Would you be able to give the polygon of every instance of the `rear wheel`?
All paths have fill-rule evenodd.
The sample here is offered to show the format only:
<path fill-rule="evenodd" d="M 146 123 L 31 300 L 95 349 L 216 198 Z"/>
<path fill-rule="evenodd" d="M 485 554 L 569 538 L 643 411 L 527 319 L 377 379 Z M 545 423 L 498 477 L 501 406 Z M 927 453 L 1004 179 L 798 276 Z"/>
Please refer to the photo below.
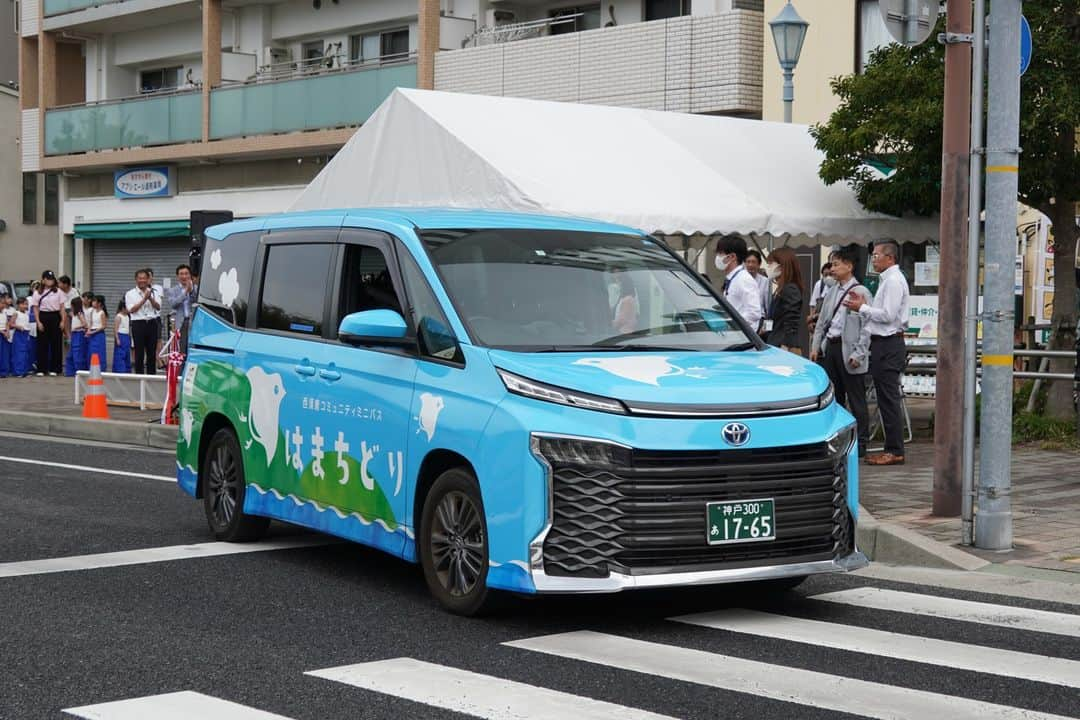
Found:
<path fill-rule="evenodd" d="M 492 608 L 493 598 L 486 585 L 489 558 L 485 515 L 477 481 L 469 471 L 459 468 L 448 470 L 437 479 L 426 497 L 421 520 L 420 545 L 420 560 L 429 589 L 442 606 L 457 614 L 469 616 L 478 615 Z"/>
<path fill-rule="evenodd" d="M 264 534 L 270 522 L 269 518 L 249 515 L 242 512 L 246 487 L 242 454 L 236 437 L 230 429 L 220 429 L 211 439 L 203 458 L 200 473 L 204 483 L 203 492 L 204 508 L 209 526 L 216 539 L 231 542 L 242 542 L 256 540 Z"/>

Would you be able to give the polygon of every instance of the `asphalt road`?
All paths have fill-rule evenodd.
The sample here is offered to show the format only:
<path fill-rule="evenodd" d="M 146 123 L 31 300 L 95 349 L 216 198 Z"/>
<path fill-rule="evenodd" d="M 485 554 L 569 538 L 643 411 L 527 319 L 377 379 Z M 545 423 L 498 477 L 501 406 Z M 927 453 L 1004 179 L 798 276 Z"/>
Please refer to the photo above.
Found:
<path fill-rule="evenodd" d="M 448 616 L 429 598 L 418 568 L 357 545 L 333 544 L 24 575 L 27 561 L 212 542 L 200 506 L 169 481 L 176 464 L 168 453 L 0 437 L 0 718 L 72 717 L 62 710 L 186 691 L 238 704 L 200 717 L 247 718 L 245 707 L 301 719 L 470 717 L 447 706 L 485 717 L 633 717 L 632 710 L 680 718 L 765 718 L 924 717 L 927 706 L 940 710 L 941 717 L 1010 717 L 1007 708 L 1080 718 L 1080 604 L 1058 604 L 846 576 L 814 577 L 791 593 L 766 597 L 742 585 L 601 596 L 509 600 L 498 614 L 480 620 Z M 887 595 L 887 609 L 827 602 L 813 596 L 862 587 L 992 603 L 986 623 L 950 618 L 917 614 L 906 604 L 912 597 Z M 841 644 L 861 628 L 892 632 L 882 650 L 859 651 L 769 635 L 782 619 L 833 622 L 831 637 Z M 354 671 L 354 684 L 304 673 L 404 657 L 438 666 L 379 664 Z M 765 634 L 731 631 L 739 607 L 768 611 Z M 951 641 L 958 646 L 930 646 L 930 658 L 904 658 L 909 637 Z M 106 709 L 81 711 L 86 717 L 170 717 L 148 705 L 126 716 Z M 710 612 L 721 628 L 674 622 L 671 617 Z M 1048 611 L 1026 626 L 1008 617 L 1015 607 Z M 269 537 L 288 542 L 310 534 L 276 523 Z M 584 660 L 572 644 L 613 652 L 608 660 Z M 520 647 L 508 643 L 583 631 L 599 635 L 569 635 Z M 575 695 L 546 706 L 545 689 Z M 743 667 L 735 659 L 754 661 L 741 676 L 725 679 L 728 670 Z M 480 685 L 462 684 L 460 670 L 471 671 Z M 84 466 L 89 469 L 60 468 L 46 463 Z"/>

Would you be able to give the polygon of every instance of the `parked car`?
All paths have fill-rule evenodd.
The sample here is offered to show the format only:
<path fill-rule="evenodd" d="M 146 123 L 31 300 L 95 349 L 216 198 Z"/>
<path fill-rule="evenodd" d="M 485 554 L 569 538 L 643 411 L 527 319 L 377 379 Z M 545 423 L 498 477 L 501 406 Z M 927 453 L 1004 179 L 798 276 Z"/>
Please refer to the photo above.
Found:
<path fill-rule="evenodd" d="M 755 580 L 787 588 L 810 574 L 853 570 L 868 563 L 854 545 L 858 492 L 855 426 L 819 366 L 763 343 L 704 280 L 659 240 L 630 228 L 576 219 L 486 212 L 406 209 L 314 212 L 232 222 L 207 231 L 200 299 L 190 333 L 190 355 L 181 383 L 178 484 L 202 501 L 212 535 L 226 541 L 256 540 L 274 518 L 370 545 L 421 565 L 431 593 L 449 610 L 466 615 L 482 611 L 496 590 L 529 593 L 597 592 Z"/>
<path fill-rule="evenodd" d="M 27 282 L 0 281 L 0 292 L 6 292 L 16 298 L 29 296 L 31 284 Z"/>

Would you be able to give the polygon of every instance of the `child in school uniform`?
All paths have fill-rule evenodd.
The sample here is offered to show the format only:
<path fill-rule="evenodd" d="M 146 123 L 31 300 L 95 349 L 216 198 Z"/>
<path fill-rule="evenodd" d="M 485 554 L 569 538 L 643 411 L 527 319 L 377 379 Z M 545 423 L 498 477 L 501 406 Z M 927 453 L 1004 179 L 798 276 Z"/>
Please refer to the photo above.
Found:
<path fill-rule="evenodd" d="M 112 373 L 131 373 L 131 351 L 130 318 L 125 301 L 121 299 L 117 311 L 114 329 L 114 351 L 112 365 Z"/>
<path fill-rule="evenodd" d="M 94 296 L 91 308 L 88 314 L 89 326 L 86 332 L 87 349 L 86 354 L 88 366 L 91 357 L 96 354 L 99 360 L 100 367 L 103 372 L 107 370 L 106 345 L 106 334 L 107 314 L 104 308 L 104 296 Z"/>
<path fill-rule="evenodd" d="M 7 378 L 12 374 L 14 323 L 16 312 L 11 305 L 11 297 L 5 293 L 0 296 L 0 378 Z"/>
<path fill-rule="evenodd" d="M 30 375 L 32 368 L 32 359 L 30 340 L 30 330 L 31 324 L 27 297 L 21 297 L 18 301 L 13 346 L 13 358 L 12 367 L 14 377 L 26 377 Z"/>
<path fill-rule="evenodd" d="M 86 341 L 85 337 L 87 322 L 81 297 L 76 297 L 71 299 L 70 340 L 69 352 L 65 364 L 65 375 L 70 377 L 75 376 L 78 370 L 87 369 L 86 352 Z"/>

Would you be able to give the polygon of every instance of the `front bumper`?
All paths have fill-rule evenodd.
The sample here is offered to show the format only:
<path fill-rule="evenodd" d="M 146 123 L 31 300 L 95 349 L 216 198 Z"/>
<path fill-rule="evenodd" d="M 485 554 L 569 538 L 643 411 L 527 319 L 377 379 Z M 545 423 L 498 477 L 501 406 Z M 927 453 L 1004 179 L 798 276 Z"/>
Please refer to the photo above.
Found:
<path fill-rule="evenodd" d="M 530 572 L 537 593 L 608 593 L 626 590 L 665 587 L 694 586 L 778 579 L 827 573 L 850 572 L 867 566 L 870 560 L 860 551 L 856 551 L 844 557 L 832 560 L 771 566 L 713 570 L 692 572 L 631 575 L 614 572 L 603 578 L 568 577 L 547 575 L 543 569 L 534 569 Z"/>

